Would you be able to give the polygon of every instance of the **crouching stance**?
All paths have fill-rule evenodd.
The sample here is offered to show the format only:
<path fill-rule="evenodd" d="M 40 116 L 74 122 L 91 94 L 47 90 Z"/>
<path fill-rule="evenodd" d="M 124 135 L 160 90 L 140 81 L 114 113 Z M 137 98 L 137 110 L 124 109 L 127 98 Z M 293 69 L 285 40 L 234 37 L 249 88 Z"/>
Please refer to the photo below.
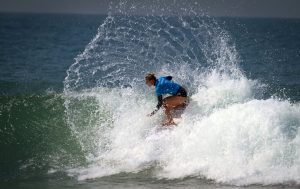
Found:
<path fill-rule="evenodd" d="M 158 103 L 155 110 L 150 114 L 148 115 L 150 116 L 154 115 L 160 108 L 162 105 L 166 116 L 166 120 L 161 124 L 164 126 L 175 124 L 173 120 L 172 111 L 175 109 L 180 108 L 184 108 L 186 107 L 188 103 L 187 94 L 186 90 L 178 84 L 172 81 L 172 76 L 161 77 L 157 79 L 154 74 L 150 73 L 149 73 L 145 75 L 145 80 L 146 84 L 150 87 L 155 85 L 156 94 L 158 99 Z M 167 95 L 166 94 L 172 95 L 165 98 L 163 98 L 163 95 Z"/>

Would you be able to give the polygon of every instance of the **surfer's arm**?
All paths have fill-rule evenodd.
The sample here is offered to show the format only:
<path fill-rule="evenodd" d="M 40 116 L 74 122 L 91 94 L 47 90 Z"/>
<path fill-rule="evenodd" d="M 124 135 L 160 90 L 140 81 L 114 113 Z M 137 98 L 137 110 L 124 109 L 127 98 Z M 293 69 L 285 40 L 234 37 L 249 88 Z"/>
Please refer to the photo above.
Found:
<path fill-rule="evenodd" d="M 150 114 L 148 115 L 151 116 L 153 115 L 159 110 L 163 103 L 163 99 L 162 95 L 159 95 L 158 97 L 157 95 L 158 103 L 155 110 Z"/>

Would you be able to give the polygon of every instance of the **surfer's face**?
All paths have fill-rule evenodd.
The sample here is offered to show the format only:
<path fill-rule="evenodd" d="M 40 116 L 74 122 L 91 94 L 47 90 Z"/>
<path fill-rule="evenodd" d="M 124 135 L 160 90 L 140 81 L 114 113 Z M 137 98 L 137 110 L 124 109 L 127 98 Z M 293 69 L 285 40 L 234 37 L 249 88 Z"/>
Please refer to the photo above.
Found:
<path fill-rule="evenodd" d="M 145 81 L 146 85 L 150 87 L 154 85 L 154 80 L 148 80 L 146 79 Z"/>

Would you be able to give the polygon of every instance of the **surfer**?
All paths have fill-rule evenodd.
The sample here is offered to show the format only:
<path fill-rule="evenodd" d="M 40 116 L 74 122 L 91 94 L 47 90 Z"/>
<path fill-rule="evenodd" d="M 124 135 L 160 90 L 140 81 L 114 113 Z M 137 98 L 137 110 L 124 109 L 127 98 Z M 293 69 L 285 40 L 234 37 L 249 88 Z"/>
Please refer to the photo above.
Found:
<path fill-rule="evenodd" d="M 150 86 L 155 86 L 156 94 L 158 99 L 158 103 L 155 110 L 147 116 L 152 116 L 159 110 L 162 105 L 166 116 L 166 120 L 161 125 L 166 126 L 175 124 L 174 119 L 173 121 L 172 110 L 173 110 L 177 108 L 184 108 L 187 106 L 188 102 L 187 93 L 185 89 L 183 87 L 176 83 L 172 81 L 172 76 L 161 77 L 157 79 L 154 73 L 147 73 L 145 77 L 145 82 L 147 86 L 152 87 Z M 172 95 L 165 98 L 163 98 L 163 95 L 167 95 L 166 94 Z"/>

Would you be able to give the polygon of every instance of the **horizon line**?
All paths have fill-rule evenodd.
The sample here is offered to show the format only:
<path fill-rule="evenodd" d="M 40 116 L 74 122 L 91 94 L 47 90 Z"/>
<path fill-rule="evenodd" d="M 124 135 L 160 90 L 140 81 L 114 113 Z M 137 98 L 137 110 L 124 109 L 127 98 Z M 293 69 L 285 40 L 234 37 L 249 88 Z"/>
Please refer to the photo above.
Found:
<path fill-rule="evenodd" d="M 50 12 L 28 11 L 1 11 L 0 9 L 0 14 L 27 14 L 52 15 L 68 15 L 95 16 L 107 16 L 109 15 L 108 11 L 107 13 L 103 13 L 89 12 L 90 13 L 84 12 L 54 12 L 48 11 Z M 209 16 L 207 17 L 218 18 L 235 18 L 254 19 L 284 19 L 289 20 L 291 19 L 296 20 L 300 20 L 300 17 L 289 17 L 269 16 L 236 16 L 228 15 L 205 15 L 202 17 Z M 189 16 L 187 15 L 162 15 L 165 16 L 172 16 L 170 17 L 177 16 Z M 138 14 L 132 14 L 132 16 L 146 16 L 148 15 Z M 123 14 L 111 14 L 117 16 Z M 160 15 L 153 15 L 156 16 L 162 16 Z"/>

